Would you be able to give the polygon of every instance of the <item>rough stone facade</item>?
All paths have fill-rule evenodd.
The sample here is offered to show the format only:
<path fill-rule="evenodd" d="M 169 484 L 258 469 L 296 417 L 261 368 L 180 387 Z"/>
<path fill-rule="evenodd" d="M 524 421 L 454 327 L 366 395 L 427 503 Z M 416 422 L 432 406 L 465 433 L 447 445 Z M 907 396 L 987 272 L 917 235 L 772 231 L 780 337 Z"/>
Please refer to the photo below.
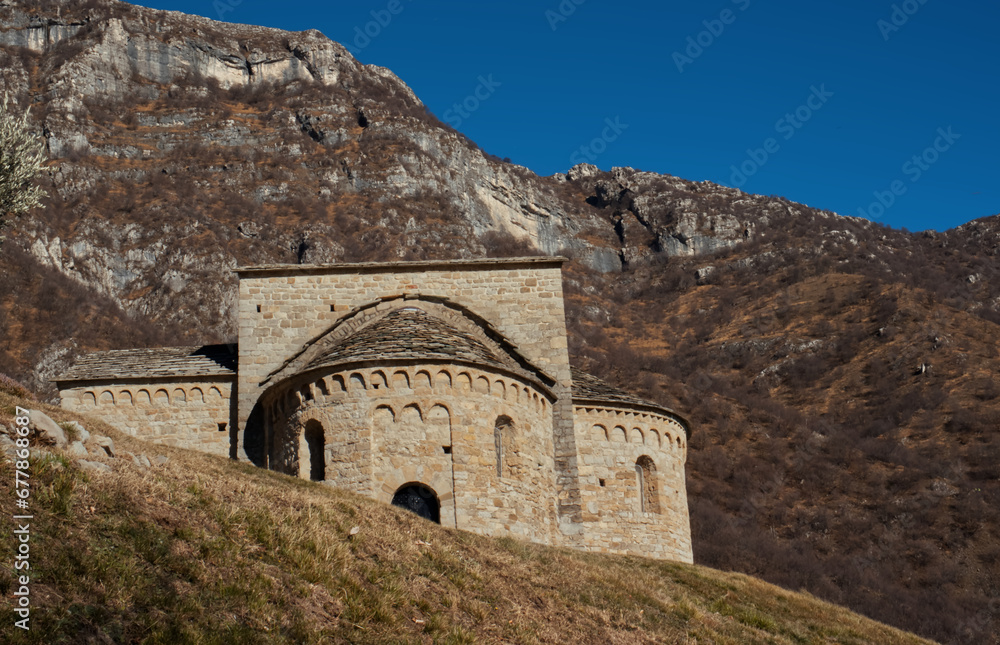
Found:
<path fill-rule="evenodd" d="M 58 381 L 64 406 L 98 414 L 131 434 L 248 461 L 286 474 L 322 481 L 411 509 L 442 524 L 489 535 L 515 535 L 540 543 L 685 561 L 692 560 L 684 471 L 689 428 L 680 416 L 569 368 L 560 258 L 525 258 L 496 260 L 245 267 L 239 270 L 239 348 L 175 348 L 90 354 Z"/>
<path fill-rule="evenodd" d="M 576 428 L 580 453 L 580 484 L 585 502 L 583 510 L 584 548 L 601 551 L 623 553 L 639 552 L 658 558 L 686 561 L 692 556 L 684 468 L 687 444 L 686 430 L 676 419 L 654 412 L 586 403 L 576 408 Z M 648 465 L 640 476 L 643 463 Z"/>
<path fill-rule="evenodd" d="M 57 381 L 63 407 L 94 415 L 129 434 L 165 444 L 225 456 L 230 455 L 235 417 L 232 407 L 232 389 L 235 382 L 235 353 L 225 346 L 171 348 L 152 350 L 120 350 L 87 355 Z"/>

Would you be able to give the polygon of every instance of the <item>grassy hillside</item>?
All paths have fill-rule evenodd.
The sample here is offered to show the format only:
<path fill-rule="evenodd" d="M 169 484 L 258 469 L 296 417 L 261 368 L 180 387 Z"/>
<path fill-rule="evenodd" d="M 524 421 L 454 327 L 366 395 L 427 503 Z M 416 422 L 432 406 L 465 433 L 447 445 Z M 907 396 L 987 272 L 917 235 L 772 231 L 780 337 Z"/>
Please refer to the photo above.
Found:
<path fill-rule="evenodd" d="M 85 474 L 76 463 L 56 454 L 39 457 L 33 465 L 32 630 L 27 633 L 13 627 L 15 616 L 8 600 L 0 608 L 0 637 L 6 643 L 477 643 L 928 643 L 804 594 L 789 592 L 744 575 L 637 558 L 600 556 L 538 546 L 507 538 L 492 539 L 440 527 L 401 510 L 348 493 L 217 458 L 152 445 L 124 436 L 96 421 L 42 405 L 57 420 L 79 419 L 91 430 L 113 437 L 118 455 L 111 474 Z M 170 457 L 165 465 L 144 468 L 134 465 L 130 453 Z M 0 422 L 11 425 L 14 404 L 25 402 L 0 393 Z M 0 571 L 0 593 L 11 599 L 14 582 L 9 566 Z M 1 524 L 0 544 L 13 545 L 11 522 Z M 1 496 L 0 508 L 7 518 L 14 513 L 12 495 Z M 0 479 L 13 483 L 12 463 L 2 460 Z"/>

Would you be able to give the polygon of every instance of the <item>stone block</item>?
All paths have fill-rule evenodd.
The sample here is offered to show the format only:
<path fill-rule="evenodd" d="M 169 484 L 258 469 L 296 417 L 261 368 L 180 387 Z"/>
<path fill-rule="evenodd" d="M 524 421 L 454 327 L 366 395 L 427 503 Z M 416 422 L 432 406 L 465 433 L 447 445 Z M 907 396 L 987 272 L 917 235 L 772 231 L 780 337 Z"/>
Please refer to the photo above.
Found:
<path fill-rule="evenodd" d="M 29 410 L 29 419 L 28 426 L 35 438 L 44 445 L 53 445 L 62 447 L 67 445 L 67 439 L 64 430 L 49 417 L 41 411 L 35 410 Z"/>

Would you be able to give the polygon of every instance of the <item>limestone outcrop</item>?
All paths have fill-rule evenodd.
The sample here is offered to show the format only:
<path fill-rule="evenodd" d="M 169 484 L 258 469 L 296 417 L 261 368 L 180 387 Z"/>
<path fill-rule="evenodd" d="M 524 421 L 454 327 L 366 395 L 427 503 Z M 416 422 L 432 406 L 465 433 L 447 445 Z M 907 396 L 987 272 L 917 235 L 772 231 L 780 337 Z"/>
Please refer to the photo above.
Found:
<path fill-rule="evenodd" d="M 108 298 L 126 314 L 156 320 L 159 327 L 194 330 L 220 339 L 233 337 L 235 266 L 277 262 L 318 263 L 371 260 L 466 258 L 534 253 L 568 255 L 594 274 L 610 274 L 673 258 L 689 258 L 763 239 L 776 227 L 823 222 L 824 228 L 808 241 L 815 252 L 857 237 L 851 232 L 875 225 L 823 213 L 780 199 L 746 194 L 736 189 L 628 168 L 603 169 L 584 163 L 550 177 L 539 177 L 525 168 L 493 157 L 431 115 L 410 88 L 389 70 L 358 62 L 344 47 L 316 31 L 295 32 L 226 23 L 107 0 L 37 4 L 28 0 L 0 0 L 0 87 L 30 112 L 51 159 L 44 185 L 52 197 L 46 208 L 20 219 L 5 242 L 90 291 Z M 40 347 L 32 362 L 34 387 L 41 388 L 79 351 L 74 338 Z"/>

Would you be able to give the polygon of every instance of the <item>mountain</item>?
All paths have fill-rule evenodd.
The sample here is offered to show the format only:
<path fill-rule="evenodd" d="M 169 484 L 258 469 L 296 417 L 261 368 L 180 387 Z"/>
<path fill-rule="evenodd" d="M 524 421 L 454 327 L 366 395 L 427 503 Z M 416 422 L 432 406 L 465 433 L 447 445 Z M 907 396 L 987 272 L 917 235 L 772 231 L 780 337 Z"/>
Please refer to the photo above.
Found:
<path fill-rule="evenodd" d="M 0 0 L 0 66 L 3 88 L 30 112 L 49 149 L 48 205 L 12 223 L 0 259 L 0 370 L 51 397 L 50 379 L 83 350 L 232 340 L 235 266 L 244 264 L 470 257 L 540 253 L 566 255 L 567 312 L 574 363 L 626 388 L 684 411 L 695 425 L 687 473 L 697 563 L 744 572 L 795 590 L 800 589 L 941 642 L 998 644 L 1000 581 L 1000 263 L 1000 217 L 987 217 L 949 231 L 912 233 L 730 188 L 627 168 L 604 171 L 584 164 L 547 178 L 495 158 L 441 122 L 387 69 L 360 64 L 342 46 L 313 31 L 297 33 L 231 24 L 103 0 L 79 2 Z"/>

